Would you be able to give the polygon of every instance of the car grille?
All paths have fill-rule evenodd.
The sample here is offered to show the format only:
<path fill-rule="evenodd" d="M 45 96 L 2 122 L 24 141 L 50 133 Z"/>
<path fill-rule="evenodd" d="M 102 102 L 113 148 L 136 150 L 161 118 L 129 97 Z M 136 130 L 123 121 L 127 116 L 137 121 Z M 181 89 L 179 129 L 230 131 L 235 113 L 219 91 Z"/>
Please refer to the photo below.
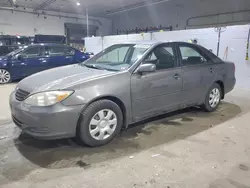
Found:
<path fill-rule="evenodd" d="M 20 89 L 19 88 L 16 92 L 15 96 L 18 101 L 22 101 L 26 99 L 30 93 Z"/>

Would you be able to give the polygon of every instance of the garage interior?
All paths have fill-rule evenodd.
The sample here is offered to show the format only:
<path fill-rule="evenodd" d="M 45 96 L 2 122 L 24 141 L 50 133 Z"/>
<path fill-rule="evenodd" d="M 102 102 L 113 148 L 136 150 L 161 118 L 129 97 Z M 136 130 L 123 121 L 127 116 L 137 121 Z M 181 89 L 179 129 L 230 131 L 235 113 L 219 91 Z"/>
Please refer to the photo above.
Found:
<path fill-rule="evenodd" d="M 199 108 L 193 107 L 162 115 L 137 123 L 130 125 L 128 129 L 122 131 L 113 141 L 106 145 L 93 148 L 80 146 L 72 139 L 65 139 L 46 141 L 33 138 L 23 133 L 12 121 L 9 103 L 9 96 L 16 88 L 18 81 L 0 85 L 1 100 L 0 104 L 0 187 L 4 188 L 53 187 L 81 187 L 140 188 L 144 187 L 173 188 L 250 188 L 250 145 L 249 128 L 250 108 L 250 61 L 249 57 L 250 9 L 250 1 L 246 0 L 139 0 L 122 1 L 112 0 L 103 1 L 98 0 L 0 0 L 0 36 L 18 36 L 33 37 L 37 35 L 56 35 L 65 36 L 67 45 L 83 51 L 98 53 L 112 45 L 130 41 L 163 41 L 168 42 L 181 41 L 191 43 L 195 41 L 200 45 L 208 49 L 225 61 L 234 62 L 235 68 L 236 84 L 233 91 L 229 92 L 217 110 L 210 113 L 205 112 Z M 0 46 L 4 44 L 0 37 Z"/>

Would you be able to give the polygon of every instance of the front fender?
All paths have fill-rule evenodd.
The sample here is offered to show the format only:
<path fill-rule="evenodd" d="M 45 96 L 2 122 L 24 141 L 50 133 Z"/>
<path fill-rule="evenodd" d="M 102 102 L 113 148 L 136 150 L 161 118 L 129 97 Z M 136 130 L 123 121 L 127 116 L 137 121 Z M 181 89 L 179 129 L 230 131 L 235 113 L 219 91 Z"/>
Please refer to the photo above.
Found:
<path fill-rule="evenodd" d="M 131 116 L 132 112 L 131 107 L 130 83 L 130 73 L 123 73 L 123 74 L 102 78 L 92 81 L 80 84 L 80 85 L 69 88 L 74 90 L 75 91 L 73 95 L 72 95 L 64 101 L 62 103 L 65 105 L 81 105 L 86 106 L 93 102 L 94 101 L 105 98 L 115 98 L 122 102 L 126 111 L 126 116 L 127 122 L 131 122 Z"/>
<path fill-rule="evenodd" d="M 0 68 L 7 68 L 8 66 L 8 60 L 6 58 L 0 57 Z"/>

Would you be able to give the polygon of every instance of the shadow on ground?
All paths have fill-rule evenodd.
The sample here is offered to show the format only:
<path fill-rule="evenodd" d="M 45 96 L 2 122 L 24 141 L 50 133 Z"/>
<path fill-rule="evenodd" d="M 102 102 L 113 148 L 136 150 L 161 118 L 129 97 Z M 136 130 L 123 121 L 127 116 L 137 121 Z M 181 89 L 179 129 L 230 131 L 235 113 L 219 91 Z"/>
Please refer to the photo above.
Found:
<path fill-rule="evenodd" d="M 96 148 L 92 148 L 82 147 L 76 144 L 72 139 L 68 139 L 52 141 L 43 141 L 34 139 L 24 134 L 22 134 L 17 138 L 14 141 L 16 147 L 25 158 L 32 163 L 31 168 L 25 167 L 25 163 L 23 163 L 24 168 L 19 168 L 20 172 L 15 176 L 12 172 L 7 169 L 3 173 L 5 177 L 11 180 L 16 180 L 21 179 L 32 170 L 38 166 L 45 168 L 56 169 L 74 167 L 90 168 L 100 163 L 117 158 L 125 156 L 129 156 L 141 151 L 152 148 L 156 146 L 169 143 L 179 139 L 184 139 L 188 137 L 211 128 L 229 120 L 241 113 L 240 107 L 236 105 L 228 103 L 223 103 L 216 112 L 211 113 L 207 113 L 197 108 L 190 108 L 176 112 L 156 117 L 130 126 L 130 128 L 124 131 L 117 138 L 107 145 Z M 201 140 L 195 140 L 198 142 L 205 143 Z M 14 166 L 15 170 L 17 170 L 19 166 Z"/>

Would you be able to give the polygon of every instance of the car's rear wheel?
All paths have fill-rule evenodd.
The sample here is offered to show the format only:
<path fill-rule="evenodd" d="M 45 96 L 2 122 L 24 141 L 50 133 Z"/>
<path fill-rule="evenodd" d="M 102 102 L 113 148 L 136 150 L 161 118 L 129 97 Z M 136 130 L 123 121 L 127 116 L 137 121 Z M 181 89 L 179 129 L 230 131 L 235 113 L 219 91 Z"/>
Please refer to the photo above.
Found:
<path fill-rule="evenodd" d="M 79 121 L 79 122 L 76 135 L 78 140 L 80 143 L 93 147 L 107 144 L 109 142 L 120 132 L 122 126 L 123 120 L 123 115 L 121 110 L 119 106 L 115 103 L 109 100 L 101 100 L 92 103 L 83 111 L 82 116 Z"/>
<path fill-rule="evenodd" d="M 203 103 L 203 107 L 206 111 L 210 112 L 215 111 L 218 107 L 220 103 L 222 96 L 222 91 L 220 86 L 218 85 L 220 84 L 214 83 L 208 91 L 206 97 L 204 105 Z"/>
<path fill-rule="evenodd" d="M 0 84 L 5 84 L 10 82 L 11 80 L 11 74 L 5 69 L 0 69 Z"/>

